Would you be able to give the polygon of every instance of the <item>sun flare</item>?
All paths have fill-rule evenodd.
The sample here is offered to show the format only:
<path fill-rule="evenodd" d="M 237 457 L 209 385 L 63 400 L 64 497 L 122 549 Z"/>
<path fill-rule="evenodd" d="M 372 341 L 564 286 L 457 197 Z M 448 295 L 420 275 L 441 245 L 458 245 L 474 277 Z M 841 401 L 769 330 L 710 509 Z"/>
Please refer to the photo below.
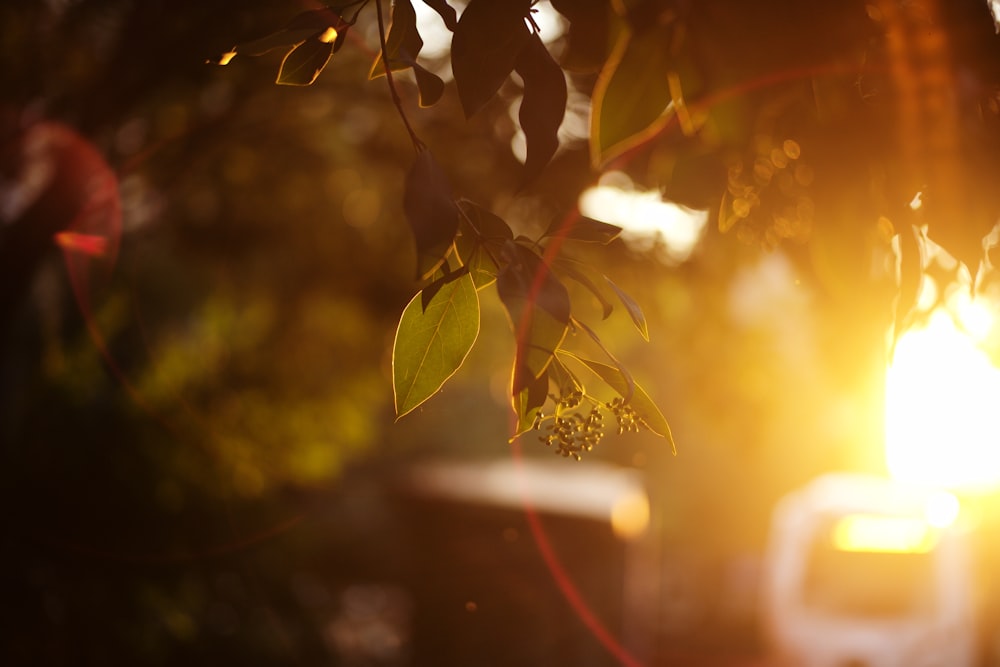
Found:
<path fill-rule="evenodd" d="M 1000 371 L 977 345 L 974 335 L 984 327 L 982 310 L 970 311 L 969 324 L 959 308 L 963 327 L 957 326 L 953 317 L 944 310 L 935 310 L 926 326 L 908 331 L 900 339 L 886 377 L 885 429 L 887 466 L 892 476 L 903 481 L 943 486 L 955 489 L 986 491 L 1000 485 L 1000 431 L 996 418 L 996 408 L 1000 403 Z"/>

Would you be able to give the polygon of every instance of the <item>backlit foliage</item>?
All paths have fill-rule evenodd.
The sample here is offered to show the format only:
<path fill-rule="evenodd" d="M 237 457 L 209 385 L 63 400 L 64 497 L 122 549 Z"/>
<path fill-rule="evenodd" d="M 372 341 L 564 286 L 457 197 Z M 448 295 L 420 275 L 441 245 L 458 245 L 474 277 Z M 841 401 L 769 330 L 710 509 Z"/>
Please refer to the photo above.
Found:
<path fill-rule="evenodd" d="M 820 282 L 831 275 L 854 291 L 876 278 L 891 282 L 899 265 L 898 325 L 914 304 L 913 276 L 923 269 L 911 230 L 923 228 L 975 274 L 990 267 L 983 243 L 1000 213 L 1000 195 L 989 184 L 1000 175 L 994 156 L 1000 145 L 1000 51 L 988 7 L 982 2 L 855 0 L 840 3 L 647 0 L 552 1 L 569 25 L 558 63 L 541 39 L 531 0 L 472 0 L 460 8 L 442 0 L 426 0 L 453 34 L 450 62 L 465 118 L 479 114 L 514 73 L 524 85 L 518 120 L 527 144 L 523 183 L 536 180 L 559 148 L 558 131 L 567 107 L 567 79 L 591 76 L 590 154 L 593 168 L 628 169 L 676 202 L 712 210 L 719 230 L 767 248 L 809 242 L 813 269 Z M 535 426 L 565 455 L 577 457 L 599 441 L 601 410 L 612 409 L 627 432 L 638 424 L 670 438 L 661 414 L 591 328 L 575 317 L 565 279 L 581 283 L 606 307 L 608 286 L 646 339 L 649 335 L 639 305 L 609 281 L 592 280 L 562 260 L 573 242 L 611 243 L 620 229 L 571 214 L 539 239 L 517 235 L 501 217 L 452 191 L 448 173 L 459 166 L 439 164 L 401 102 L 392 73 L 413 69 L 421 106 L 435 104 L 445 93 L 443 80 L 420 64 L 421 39 L 412 0 L 394 0 L 388 30 L 379 0 L 344 0 L 299 15 L 274 35 L 235 46 L 214 61 L 224 65 L 236 55 L 286 49 L 277 83 L 310 85 L 328 64 L 364 11 L 374 12 L 381 43 L 368 77 L 385 78 L 416 154 L 406 178 L 403 208 L 417 247 L 417 277 L 426 283 L 399 321 L 393 359 L 397 415 L 408 413 L 434 394 L 455 373 L 478 336 L 479 296 L 492 284 L 507 312 L 517 342 L 510 387 L 519 435 Z M 618 393 L 618 403 L 592 400 L 574 371 L 562 362 L 572 357 Z M 566 349 L 572 331 L 596 342 L 610 364 L 583 359 Z M 568 397 L 589 401 L 582 412 L 567 406 Z M 918 210 L 907 205 L 919 191 L 923 204 Z"/>

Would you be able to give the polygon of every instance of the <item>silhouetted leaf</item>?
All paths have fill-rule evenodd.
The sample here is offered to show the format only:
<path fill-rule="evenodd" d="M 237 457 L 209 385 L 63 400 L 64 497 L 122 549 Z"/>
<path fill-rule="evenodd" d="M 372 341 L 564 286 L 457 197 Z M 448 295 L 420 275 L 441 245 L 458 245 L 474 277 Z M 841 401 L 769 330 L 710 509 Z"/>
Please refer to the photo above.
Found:
<path fill-rule="evenodd" d="M 276 81 L 277 84 L 305 86 L 312 84 L 329 61 L 332 55 L 334 47 L 333 43 L 325 42 L 317 38 L 312 38 L 295 47 L 286 55 L 281 64 Z"/>
<path fill-rule="evenodd" d="M 419 103 L 421 107 L 433 106 L 441 97 L 444 91 L 444 83 L 440 78 L 417 63 L 413 63 L 413 69 L 419 92 Z"/>
<path fill-rule="evenodd" d="M 458 203 L 462 212 L 460 228 L 463 230 L 456 241 L 460 254 L 472 273 L 478 290 L 494 282 L 498 271 L 499 256 L 505 244 L 513 239 L 513 234 L 506 222 L 491 212 L 468 200 L 463 200 Z"/>
<path fill-rule="evenodd" d="M 483 240 L 503 245 L 504 242 L 513 240 L 513 233 L 508 224 L 500 217 L 488 210 L 469 200 L 461 200 L 458 205 L 467 217 L 473 232 Z"/>
<path fill-rule="evenodd" d="M 628 312 L 633 322 L 640 333 L 644 340 L 649 341 L 648 326 L 645 317 L 639 304 L 620 288 L 609 278 L 605 275 L 605 279 L 612 288 Z"/>
<path fill-rule="evenodd" d="M 455 31 L 458 22 L 456 12 L 445 0 L 422 0 L 425 4 L 433 9 L 440 15 L 446 26 L 450 31 Z"/>
<path fill-rule="evenodd" d="M 519 111 L 519 120 L 526 139 L 527 153 L 522 184 L 534 179 L 550 161 L 558 147 L 558 130 L 565 114 L 567 99 L 567 88 L 564 72 L 553 59 L 537 34 L 533 34 L 517 56 L 515 69 L 524 81 L 523 97 Z"/>
<path fill-rule="evenodd" d="M 307 28 L 314 28 L 322 30 L 328 27 L 333 27 L 339 30 L 340 26 L 353 24 L 357 11 L 353 13 L 352 18 L 348 20 L 343 17 L 347 10 L 352 8 L 359 10 L 366 0 L 341 0 L 339 1 L 326 1 L 324 8 L 302 12 L 289 21 L 286 26 L 286 30 L 297 30 Z"/>
<path fill-rule="evenodd" d="M 420 106 L 425 107 L 435 104 L 443 94 L 444 84 L 440 78 L 417 63 L 416 59 L 423 46 L 423 42 L 419 34 L 416 23 L 416 15 L 410 0 L 399 0 L 393 3 L 392 23 L 386 41 L 386 49 L 390 66 L 393 72 L 413 68 L 418 88 Z M 385 76 L 385 65 L 380 51 L 369 72 L 369 80 Z"/>
<path fill-rule="evenodd" d="M 393 385 L 397 417 L 401 417 L 420 405 L 438 391 L 443 385 L 461 366 L 477 339 L 480 323 L 479 297 L 468 273 L 443 285 L 423 308 L 420 295 L 415 295 L 403 311 L 397 330 L 393 350 Z"/>
<path fill-rule="evenodd" d="M 564 257 L 559 257 L 553 263 L 554 268 L 581 284 L 591 292 L 599 302 L 602 308 L 602 319 L 606 319 L 613 311 L 613 306 L 596 284 L 585 272 L 586 265 Z"/>
<path fill-rule="evenodd" d="M 389 64 L 394 72 L 412 67 L 422 47 L 423 43 L 416 26 L 416 15 L 410 0 L 395 0 L 392 4 L 392 12 L 390 28 L 386 40 L 386 48 Z M 377 55 L 369 73 L 369 80 L 374 79 L 385 75 L 385 66 L 381 51 Z"/>
<path fill-rule="evenodd" d="M 671 71 L 673 58 L 671 52 L 675 29 L 672 25 L 656 26 L 640 33 L 623 30 L 595 85 L 592 101 L 591 134 L 592 163 L 599 166 L 646 140 L 661 129 L 672 115 L 671 96 L 665 73 Z"/>
<path fill-rule="evenodd" d="M 458 210 L 453 200 L 447 178 L 428 150 L 421 148 L 406 178 L 404 193 L 404 212 L 413 231 L 417 250 L 418 278 L 423 279 L 431 275 L 443 262 L 453 244 L 458 227 Z"/>
<path fill-rule="evenodd" d="M 497 275 L 497 290 L 513 326 L 517 345 L 516 349 L 513 392 L 515 396 L 527 386 L 527 382 L 542 375 L 566 335 L 570 316 L 570 299 L 566 289 L 540 257 L 526 247 L 509 241 L 505 247 L 505 265 Z"/>
<path fill-rule="evenodd" d="M 341 16 L 344 10 L 360 4 L 363 0 L 353 0 L 349 2 L 334 3 L 331 7 L 303 12 L 292 19 L 279 31 L 255 40 L 238 44 L 229 52 L 208 61 L 217 64 L 225 65 L 236 55 L 258 56 L 282 47 L 295 47 L 309 40 L 326 35 L 325 42 L 342 41 L 347 29 L 353 24 L 353 17 L 349 20 Z M 333 34 L 329 33 L 330 29 L 337 32 Z"/>
<path fill-rule="evenodd" d="M 625 399 L 652 432 L 668 439 L 673 453 L 676 454 L 676 447 L 669 424 L 656 405 L 641 386 L 637 384 L 630 385 L 618 368 L 598 362 L 581 358 L 574 355 L 566 355 L 578 360 L 598 376 L 609 386 Z"/>
<path fill-rule="evenodd" d="M 512 71 L 520 51 L 528 41 L 530 33 L 525 22 L 530 10 L 530 0 L 471 0 L 463 12 L 454 32 L 451 55 L 453 72 L 462 106 L 467 119 L 480 109 L 496 92 Z"/>
<path fill-rule="evenodd" d="M 579 215 L 571 218 L 554 220 L 544 234 L 545 237 L 604 244 L 609 243 L 618 237 L 622 231 L 621 227 L 602 222 L 582 215 Z"/>
<path fill-rule="evenodd" d="M 562 54 L 560 65 L 569 71 L 586 72 L 596 72 L 605 61 L 608 54 L 610 29 L 609 12 L 611 3 L 606 0 L 552 0 L 551 5 L 570 21 L 566 39 L 566 45 Z"/>

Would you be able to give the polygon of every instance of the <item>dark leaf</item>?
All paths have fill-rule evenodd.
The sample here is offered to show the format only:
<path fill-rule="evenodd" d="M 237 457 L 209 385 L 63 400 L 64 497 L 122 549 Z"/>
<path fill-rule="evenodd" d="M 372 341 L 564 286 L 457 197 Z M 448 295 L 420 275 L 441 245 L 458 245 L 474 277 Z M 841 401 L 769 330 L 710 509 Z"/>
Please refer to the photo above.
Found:
<path fill-rule="evenodd" d="M 413 231 L 417 250 L 418 278 L 423 279 L 431 275 L 443 262 L 453 244 L 458 228 L 458 210 L 453 200 L 447 178 L 428 150 L 421 148 L 406 178 L 404 194 L 404 212 Z"/>
<path fill-rule="evenodd" d="M 339 11 L 334 7 L 303 12 L 291 20 L 282 30 L 256 40 L 240 44 L 233 50 L 241 55 L 258 56 L 278 48 L 300 44 L 313 37 L 324 33 L 330 29 L 337 31 L 338 38 L 353 23 L 344 19 Z M 342 10 L 359 3 L 358 2 L 340 3 Z M 332 37 L 327 41 L 333 41 Z"/>
<path fill-rule="evenodd" d="M 456 12 L 445 0 L 423 0 L 425 4 L 432 8 L 440 15 L 446 26 L 450 31 L 455 31 L 458 23 Z"/>
<path fill-rule="evenodd" d="M 515 63 L 515 69 L 524 81 L 523 99 L 519 111 L 519 120 L 526 139 L 527 155 L 522 183 L 533 180 L 549 162 L 559 146 L 557 134 L 565 114 L 567 99 L 567 87 L 563 71 L 553 59 L 537 34 L 533 34 L 521 50 Z"/>
<path fill-rule="evenodd" d="M 554 220 L 544 234 L 545 237 L 594 243 L 608 244 L 619 236 L 622 231 L 621 227 L 602 222 L 582 215 L 578 215 L 570 218 Z"/>
<path fill-rule="evenodd" d="M 497 276 L 497 289 L 514 329 L 516 341 L 515 367 L 513 392 L 515 396 L 525 388 L 527 382 L 541 376 L 565 337 L 570 317 L 570 300 L 566 288 L 552 273 L 542 259 L 528 248 L 513 242 L 508 242 L 505 247 L 505 264 Z"/>
<path fill-rule="evenodd" d="M 461 221 L 462 233 L 459 238 L 459 248 L 473 274 L 477 286 L 480 290 L 496 280 L 499 258 L 506 243 L 513 239 L 513 234 L 506 222 L 498 216 L 469 200 L 463 200 L 458 203 L 462 213 Z"/>
<path fill-rule="evenodd" d="M 333 52 L 333 43 L 322 41 L 318 37 L 310 39 L 294 48 L 284 57 L 275 83 L 286 85 L 293 85 L 304 86 L 312 84 L 329 61 Z"/>
<path fill-rule="evenodd" d="M 472 232 L 484 241 L 503 245 L 505 241 L 510 241 L 514 238 L 513 233 L 509 226 L 502 218 L 473 202 L 468 200 L 463 200 L 458 204 L 467 218 Z"/>
<path fill-rule="evenodd" d="M 460 98 L 466 117 L 470 117 L 491 99 L 512 71 L 519 54 L 531 35 L 525 22 L 530 10 L 530 0 L 471 0 L 463 12 L 454 32 L 451 55 L 453 72 Z"/>
<path fill-rule="evenodd" d="M 427 70 L 417 63 L 417 57 L 423 45 L 416 23 L 416 15 L 410 0 L 399 0 L 393 4 L 392 22 L 386 41 L 386 49 L 390 66 L 393 72 L 413 68 L 419 92 L 419 104 L 423 107 L 431 106 L 439 100 L 444 90 L 444 82 L 436 75 Z M 385 65 L 380 51 L 370 70 L 368 79 L 374 79 L 385 75 Z"/>
<path fill-rule="evenodd" d="M 605 279 L 612 288 L 628 312 L 633 322 L 640 333 L 644 340 L 649 341 L 648 325 L 642 310 L 638 303 L 606 276 Z"/>
<path fill-rule="evenodd" d="M 395 0 L 392 5 L 392 13 L 390 29 L 386 41 L 386 49 L 390 66 L 393 71 L 407 69 L 413 66 L 423 43 L 416 26 L 416 15 L 410 0 Z M 374 79 L 385 75 L 385 65 L 380 51 L 369 72 L 369 79 Z"/>
<path fill-rule="evenodd" d="M 393 387 L 397 417 L 403 416 L 431 397 L 461 366 L 478 337 L 480 318 L 478 294 L 468 273 L 442 285 L 424 306 L 420 295 L 414 296 L 403 312 L 397 330 L 393 348 Z"/>
<path fill-rule="evenodd" d="M 560 272 L 571 278 L 579 283 L 589 290 L 597 299 L 601 305 L 602 309 L 602 319 L 606 319 L 613 311 L 613 305 L 604 295 L 593 280 L 586 274 L 582 268 L 583 264 L 563 257 L 559 257 L 554 261 L 553 266 Z"/>
<path fill-rule="evenodd" d="M 671 25 L 657 26 L 639 33 L 623 30 L 596 83 L 592 99 L 591 140 L 592 162 L 599 167 L 629 149 L 642 143 L 661 130 L 672 115 L 671 93 L 664 73 L 671 71 L 673 66 L 672 47 L 676 28 Z"/>
<path fill-rule="evenodd" d="M 285 29 L 294 30 L 309 28 L 324 29 L 328 27 L 333 27 L 339 30 L 341 26 L 353 24 L 353 18 L 348 21 L 342 17 L 350 7 L 357 8 L 365 2 L 365 0 L 342 0 L 338 2 L 325 2 L 326 7 L 319 9 L 302 12 L 288 22 Z"/>
<path fill-rule="evenodd" d="M 552 0 L 552 6 L 569 20 L 569 25 L 566 43 L 561 59 L 561 66 L 569 71 L 588 72 L 597 71 L 606 60 L 608 53 L 611 21 L 609 15 L 610 3 L 606 0 Z"/>
<path fill-rule="evenodd" d="M 419 103 L 421 107 L 433 106 L 442 96 L 444 89 L 444 83 L 438 76 L 427 70 L 417 63 L 413 63 L 413 68 L 419 92 Z"/>

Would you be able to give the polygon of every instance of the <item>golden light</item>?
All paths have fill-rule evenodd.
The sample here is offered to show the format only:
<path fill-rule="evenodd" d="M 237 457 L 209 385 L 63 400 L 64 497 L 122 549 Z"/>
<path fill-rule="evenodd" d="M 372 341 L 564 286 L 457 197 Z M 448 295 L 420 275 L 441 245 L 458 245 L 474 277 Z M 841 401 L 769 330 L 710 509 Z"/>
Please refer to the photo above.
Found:
<path fill-rule="evenodd" d="M 925 507 L 925 518 L 928 524 L 937 528 L 946 528 L 954 524 L 960 514 L 961 506 L 957 497 L 945 491 L 938 491 L 928 497 Z"/>
<path fill-rule="evenodd" d="M 650 509 L 647 495 L 639 490 L 631 493 L 624 495 L 615 502 L 611 509 L 611 523 L 614 534 L 620 538 L 627 539 L 635 537 L 643 533 L 648 526 L 650 515 Z"/>
<path fill-rule="evenodd" d="M 1000 404 L 1000 371 L 977 344 L 994 324 L 992 314 L 980 304 L 955 296 L 948 311 L 940 308 L 932 313 L 926 326 L 906 332 L 899 340 L 886 379 L 885 428 L 886 461 L 891 476 L 903 481 L 974 491 L 984 491 L 1000 486 L 1000 432 L 996 419 L 996 406 Z"/>
<path fill-rule="evenodd" d="M 834 525 L 831 534 L 831 540 L 835 548 L 842 551 L 862 552 L 909 553 L 928 553 L 936 544 L 936 535 L 932 527 L 922 519 L 915 517 L 895 516 L 871 514 L 851 514 L 840 518 Z"/>
<path fill-rule="evenodd" d="M 657 249 L 665 262 L 673 264 L 686 261 L 701 238 L 708 219 L 708 212 L 690 209 L 664 200 L 659 190 L 639 190 L 625 173 L 612 171 L 603 175 L 598 185 L 589 188 L 582 193 L 579 199 L 579 207 L 582 214 L 595 219 L 622 227 L 622 240 L 632 248 L 643 251 Z"/>

